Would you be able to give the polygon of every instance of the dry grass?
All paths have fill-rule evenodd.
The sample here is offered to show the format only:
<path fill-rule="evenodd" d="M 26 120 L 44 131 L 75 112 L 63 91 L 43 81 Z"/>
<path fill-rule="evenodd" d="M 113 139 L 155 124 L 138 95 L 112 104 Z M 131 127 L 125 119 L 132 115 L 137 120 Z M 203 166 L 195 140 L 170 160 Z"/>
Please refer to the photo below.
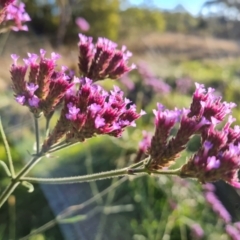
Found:
<path fill-rule="evenodd" d="M 175 33 L 167 33 L 161 34 L 153 33 L 143 36 L 133 36 L 129 39 L 125 40 L 126 43 L 128 40 L 128 48 L 134 52 L 140 55 L 144 54 L 149 51 L 160 54 L 165 58 L 167 58 L 170 60 L 181 60 L 210 59 L 217 59 L 229 57 L 240 57 L 240 47 L 238 43 L 234 41 L 225 40 L 208 37 L 199 36 L 191 35 L 187 35 Z"/>

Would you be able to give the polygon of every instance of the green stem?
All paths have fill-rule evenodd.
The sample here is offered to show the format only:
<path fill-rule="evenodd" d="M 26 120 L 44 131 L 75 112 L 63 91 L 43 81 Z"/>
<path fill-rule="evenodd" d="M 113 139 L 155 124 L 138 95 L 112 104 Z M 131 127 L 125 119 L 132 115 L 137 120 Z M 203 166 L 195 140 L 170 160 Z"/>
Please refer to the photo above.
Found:
<path fill-rule="evenodd" d="M 5 203 L 8 198 L 15 189 L 21 182 L 20 179 L 26 175 L 34 166 L 34 165 L 38 163 L 42 157 L 40 152 L 40 154 L 37 156 L 33 157 L 31 161 L 29 161 L 25 167 L 19 172 L 15 178 L 12 178 L 12 181 L 1 195 L 0 198 L 0 207 Z"/>
<path fill-rule="evenodd" d="M 130 168 L 122 168 L 124 169 L 115 170 L 104 172 L 92 174 L 81 176 L 72 177 L 56 178 L 39 178 L 25 177 L 21 178 L 22 181 L 26 181 L 34 183 L 49 184 L 65 184 L 74 183 L 87 182 L 97 180 L 102 180 L 104 179 L 118 177 L 128 175 L 145 174 L 149 174 L 153 173 L 153 174 L 174 175 L 179 175 L 180 171 L 180 169 L 172 170 L 152 171 L 149 170 L 145 168 L 136 168 L 138 169 Z"/>
<path fill-rule="evenodd" d="M 4 144 L 5 149 L 6 151 L 7 157 L 9 164 L 10 172 L 12 177 L 14 178 L 15 176 L 15 172 L 13 163 L 11 154 L 7 139 L 2 125 L 1 118 L 0 119 L 0 130 Z"/>
<path fill-rule="evenodd" d="M 40 148 L 39 132 L 39 128 L 38 119 L 37 117 L 34 117 L 35 132 L 36 140 L 36 154 L 39 154 Z"/>
<path fill-rule="evenodd" d="M 115 170 L 93 174 L 86 175 L 82 176 L 71 177 L 61 178 L 35 178 L 27 177 L 21 178 L 21 180 L 26 181 L 28 181 L 33 183 L 52 184 L 63 184 L 74 183 L 87 182 L 96 180 L 100 180 L 110 178 L 123 176 L 128 175 L 132 175 L 137 170 L 138 173 L 146 173 L 146 170 L 142 168 L 143 169 L 136 169 L 122 168 L 124 169 Z"/>
<path fill-rule="evenodd" d="M 181 168 L 177 168 L 179 169 L 172 169 L 162 170 L 156 171 L 152 170 L 149 172 L 153 174 L 164 175 L 175 175 L 180 176 L 181 170 Z"/>
<path fill-rule="evenodd" d="M 5 190 L 0 197 L 0 207 L 6 202 L 8 198 L 15 189 L 20 183 L 21 182 L 18 182 L 12 181 Z"/>
<path fill-rule="evenodd" d="M 47 138 L 49 135 L 50 127 L 50 123 L 51 117 L 46 117 L 46 125 L 45 129 L 46 133 L 45 131 L 45 137 Z"/>
<path fill-rule="evenodd" d="M 47 153 L 52 153 L 60 150 L 64 148 L 65 149 L 69 147 L 74 145 L 75 144 L 77 143 L 66 143 L 65 141 L 63 142 L 62 142 L 58 144 L 55 145 L 48 150 Z"/>

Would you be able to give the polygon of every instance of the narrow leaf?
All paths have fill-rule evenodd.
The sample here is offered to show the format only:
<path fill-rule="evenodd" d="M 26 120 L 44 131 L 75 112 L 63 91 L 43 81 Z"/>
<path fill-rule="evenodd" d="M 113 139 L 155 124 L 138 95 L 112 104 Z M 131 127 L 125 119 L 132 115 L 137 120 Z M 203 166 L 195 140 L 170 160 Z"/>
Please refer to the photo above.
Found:
<path fill-rule="evenodd" d="M 7 156 L 9 164 L 10 172 L 12 177 L 15 177 L 15 172 L 14 168 L 11 154 L 9 145 L 4 131 L 1 119 L 1 116 L 0 119 L 0 130 L 3 141 Z"/>

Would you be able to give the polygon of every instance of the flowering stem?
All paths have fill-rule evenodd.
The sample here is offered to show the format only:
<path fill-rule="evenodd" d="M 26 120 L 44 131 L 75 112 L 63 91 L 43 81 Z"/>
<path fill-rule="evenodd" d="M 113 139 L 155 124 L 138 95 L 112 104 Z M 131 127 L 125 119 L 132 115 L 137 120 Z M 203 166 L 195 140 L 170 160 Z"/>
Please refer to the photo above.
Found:
<path fill-rule="evenodd" d="M 15 172 L 13 163 L 11 154 L 7 139 L 2 125 L 1 118 L 0 119 L 0 130 L 4 145 L 6 151 L 7 157 L 9 164 L 10 172 L 12 177 L 15 177 Z M 7 169 L 5 168 L 4 168 L 5 170 Z M 7 174 L 9 173 L 7 172 L 6 172 Z"/>
<path fill-rule="evenodd" d="M 40 147 L 39 134 L 39 129 L 38 118 L 36 117 L 34 117 L 35 132 L 36 140 L 36 154 L 39 154 Z"/>
<path fill-rule="evenodd" d="M 74 183 L 87 182 L 97 180 L 102 180 L 104 179 L 118 177 L 128 175 L 149 174 L 154 174 L 175 175 L 179 175 L 180 171 L 180 169 L 172 170 L 152 171 L 144 167 L 145 168 L 126 168 L 104 172 L 99 173 L 73 177 L 55 178 L 39 178 L 25 177 L 21 178 L 22 181 L 26 181 L 34 183 L 49 184 L 65 184 Z"/>

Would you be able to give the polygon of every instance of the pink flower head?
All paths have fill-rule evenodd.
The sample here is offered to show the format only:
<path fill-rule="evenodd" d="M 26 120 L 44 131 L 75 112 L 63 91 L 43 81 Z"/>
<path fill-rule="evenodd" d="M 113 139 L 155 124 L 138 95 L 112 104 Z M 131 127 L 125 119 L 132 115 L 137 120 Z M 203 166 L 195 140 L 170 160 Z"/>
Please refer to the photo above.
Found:
<path fill-rule="evenodd" d="M 15 31 L 20 31 L 18 30 L 27 31 L 28 29 L 29 28 L 25 25 L 24 25 L 26 22 L 31 20 L 29 16 L 25 11 L 25 4 L 21 2 L 18 5 L 17 1 L 13 0 L 15 1 L 4 1 L 6 2 L 5 7 L 3 22 L 4 22 L 10 25 L 11 29 Z"/>
<path fill-rule="evenodd" d="M 117 44 L 105 38 L 98 38 L 97 43 L 94 45 L 91 37 L 87 37 L 83 34 L 79 34 L 79 40 L 80 38 L 79 47 L 79 69 L 81 74 L 86 77 L 90 78 L 94 81 L 101 80 L 107 78 L 115 79 L 120 78 L 123 74 L 128 72 L 134 68 L 134 65 L 128 67 L 128 60 L 132 54 L 128 51 L 126 51 L 126 47 L 123 47 L 122 50 L 116 50 Z"/>
<path fill-rule="evenodd" d="M 193 176 L 197 178 L 201 183 L 217 181 L 221 179 L 227 182 L 233 186 L 240 188 L 240 184 L 238 178 L 238 173 L 240 166 L 240 144 L 237 138 L 233 139 L 232 129 L 228 127 L 221 131 L 215 129 L 213 124 L 208 128 L 207 134 L 204 134 L 204 140 L 202 146 L 199 150 L 182 168 L 182 176 Z M 229 133 L 231 134 L 231 138 L 228 137 Z M 231 123 L 231 118 L 229 120 Z M 225 124 L 228 125 L 228 123 Z M 235 136 L 238 137 L 238 135 Z"/>
<path fill-rule="evenodd" d="M 80 30 L 85 32 L 89 30 L 90 28 L 90 27 L 89 23 L 86 21 L 87 20 L 81 17 L 77 17 L 79 18 L 76 18 L 75 22 L 77 26 L 78 26 Z"/>
<path fill-rule="evenodd" d="M 200 225 L 196 223 L 195 223 L 190 226 L 191 230 L 191 234 L 193 238 L 194 239 L 199 240 L 197 239 L 202 239 L 204 236 L 204 231 Z"/>
<path fill-rule="evenodd" d="M 145 62 L 141 62 L 137 64 L 137 69 L 141 76 L 145 85 L 150 86 L 155 92 L 165 94 L 169 93 L 171 91 L 171 87 L 162 79 L 158 77 L 155 76 L 153 72 L 149 69 L 148 64 Z"/>
<path fill-rule="evenodd" d="M 240 240 L 240 231 L 236 228 L 233 226 L 229 224 L 228 224 L 225 229 L 227 233 L 231 238 L 233 240 Z"/>
<path fill-rule="evenodd" d="M 83 141 L 96 135 L 107 134 L 116 137 L 120 137 L 125 128 L 129 126 L 133 126 L 134 121 L 139 118 L 143 113 L 136 113 L 136 107 L 130 101 L 125 99 L 122 92 L 119 88 L 115 87 L 113 91 L 107 92 L 101 87 L 95 84 L 88 78 L 83 78 L 79 80 L 79 89 L 76 91 L 69 92 L 65 99 L 65 103 L 61 115 L 61 117 L 51 136 L 45 144 L 46 149 L 56 140 L 55 136 L 60 132 L 66 134 L 66 142 L 72 142 Z"/>
<path fill-rule="evenodd" d="M 196 90 L 194 94 L 193 93 L 193 98 L 190 110 L 189 117 L 195 116 L 198 117 L 203 117 L 203 115 L 206 119 L 210 120 L 213 118 L 219 120 L 217 121 L 222 121 L 225 117 L 227 115 L 230 113 L 232 108 L 236 106 L 236 104 L 234 103 L 221 102 L 221 98 L 213 95 L 214 89 L 210 88 L 209 87 L 207 91 L 204 87 L 204 85 L 196 83 Z"/>
<path fill-rule="evenodd" d="M 221 201 L 218 198 L 215 193 L 215 188 L 213 184 L 208 183 L 207 185 L 207 189 L 205 186 L 205 192 L 204 194 L 206 201 L 211 207 L 216 214 L 226 223 L 230 223 L 232 219 L 230 214 L 229 213 L 223 205 Z"/>
<path fill-rule="evenodd" d="M 14 63 L 13 63 L 10 71 L 11 73 L 13 85 L 13 89 L 16 95 L 16 101 L 22 105 L 27 105 L 37 116 L 41 111 L 46 115 L 50 114 L 63 97 L 68 89 L 72 86 L 67 75 L 65 74 L 64 70 L 60 71 L 55 71 L 56 61 L 59 57 L 59 55 L 55 53 L 51 53 L 51 58 L 45 58 L 45 50 L 40 49 L 40 56 L 32 53 L 28 53 L 28 58 L 22 60 L 26 63 L 22 66 L 17 65 L 18 56 L 14 54 L 11 55 Z M 28 81 L 25 80 L 27 68 L 29 71 Z"/>

